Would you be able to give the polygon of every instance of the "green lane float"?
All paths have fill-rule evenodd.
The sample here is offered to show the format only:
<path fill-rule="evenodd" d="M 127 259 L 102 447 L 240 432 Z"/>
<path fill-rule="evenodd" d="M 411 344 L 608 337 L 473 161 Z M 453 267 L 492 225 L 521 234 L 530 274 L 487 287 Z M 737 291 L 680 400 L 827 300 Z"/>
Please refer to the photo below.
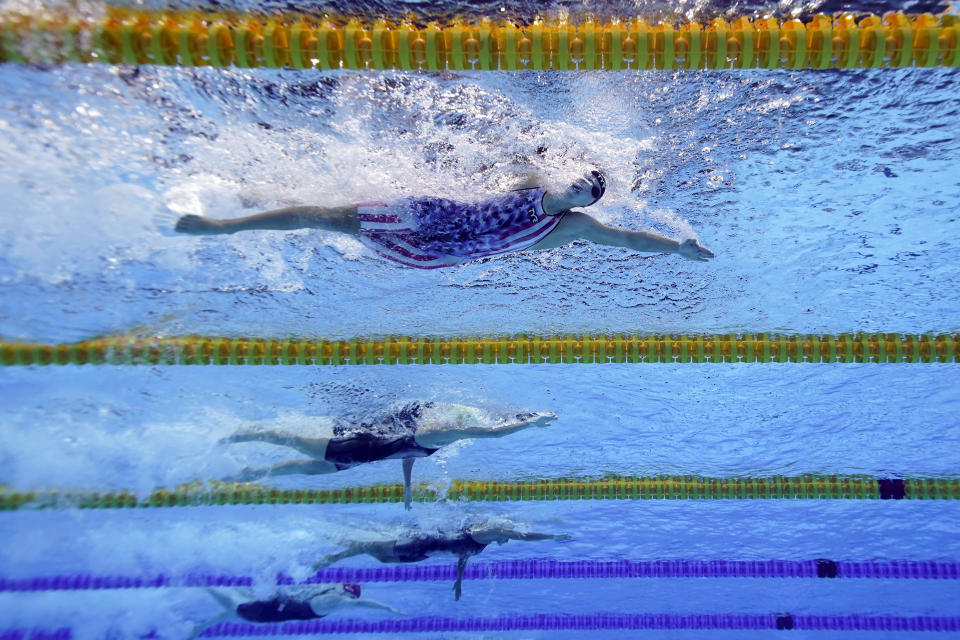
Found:
<path fill-rule="evenodd" d="M 495 20 L 455 21 L 451 24 L 323 19 L 295 14 L 271 15 L 226 12 L 172 11 L 157 12 L 111 7 L 95 18 L 48 11 L 41 13 L 6 12 L 0 18 L 0 61 L 55 64 L 71 62 L 140 65 L 380 70 L 553 70 L 808 69 L 960 66 L 960 15 L 887 13 L 883 16 L 816 15 L 806 22 L 793 19 L 716 18 L 704 24 L 694 22 L 678 25 L 623 18 L 604 22 L 589 20 L 575 25 L 563 20 L 537 20 L 526 26 Z"/>
<path fill-rule="evenodd" d="M 642 477 L 567 478 L 501 481 L 454 481 L 447 487 L 420 485 L 414 489 L 414 501 L 427 502 L 444 500 L 493 501 L 638 500 L 960 500 L 960 477 L 884 478 L 861 475 L 809 475 L 801 476 L 739 477 L 668 476 Z M 0 487 L 0 510 L 73 508 L 80 509 L 113 509 L 245 505 L 397 503 L 403 501 L 403 485 L 387 485 L 320 490 L 316 489 L 276 489 L 258 485 L 213 481 L 179 486 L 173 489 L 158 489 L 145 496 L 127 490 L 110 491 L 52 490 L 14 491 Z"/>
<path fill-rule="evenodd" d="M 0 366 L 33 365 L 269 365 L 488 364 L 723 363 L 951 363 L 960 362 L 960 334 L 851 333 L 838 335 L 745 333 L 720 335 L 631 335 L 531 337 L 524 335 L 500 338 L 462 338 L 448 337 L 418 338 L 398 336 L 333 340 L 205 337 L 201 336 L 138 338 L 125 336 L 100 338 L 75 343 L 55 344 L 0 342 Z"/>

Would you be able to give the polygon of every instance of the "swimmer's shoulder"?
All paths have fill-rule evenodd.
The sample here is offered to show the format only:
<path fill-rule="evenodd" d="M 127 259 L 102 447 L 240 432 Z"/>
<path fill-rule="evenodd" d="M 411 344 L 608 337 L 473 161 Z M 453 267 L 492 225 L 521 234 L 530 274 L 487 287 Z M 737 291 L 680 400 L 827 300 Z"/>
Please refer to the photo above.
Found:
<path fill-rule="evenodd" d="M 510 191 L 521 191 L 546 187 L 545 186 L 545 181 L 539 174 L 532 172 L 527 172 L 518 175 L 514 186 Z"/>

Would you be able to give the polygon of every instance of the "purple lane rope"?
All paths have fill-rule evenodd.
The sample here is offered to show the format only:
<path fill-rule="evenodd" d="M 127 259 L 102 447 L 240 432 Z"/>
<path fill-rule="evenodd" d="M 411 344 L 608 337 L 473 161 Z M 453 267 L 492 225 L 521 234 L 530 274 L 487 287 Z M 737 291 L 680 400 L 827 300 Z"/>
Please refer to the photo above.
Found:
<path fill-rule="evenodd" d="M 560 561 L 549 559 L 520 559 L 467 565 L 464 578 L 469 580 L 492 579 L 506 580 L 527 579 L 621 579 L 644 578 L 822 578 L 960 580 L 960 561 L 917 561 L 913 560 L 859 561 L 819 559 L 799 561 L 783 560 L 690 560 L 686 559 L 633 561 Z M 135 576 L 82 574 L 13 578 L 0 577 L 0 592 L 72 591 L 114 589 L 147 589 L 177 587 L 229 587 L 254 585 L 253 577 L 222 574 L 191 574 L 180 576 L 158 573 L 153 575 Z M 388 566 L 367 568 L 336 567 L 320 570 L 305 583 L 338 582 L 402 582 L 451 581 L 455 579 L 455 562 L 441 564 Z M 277 585 L 296 584 L 292 578 L 282 573 L 277 576 Z"/>
<path fill-rule="evenodd" d="M 208 629 L 199 637 L 227 637 L 326 634 L 457 632 L 479 632 L 529 630 L 782 630 L 843 630 L 925 632 L 960 632 L 960 617 L 865 615 L 796 616 L 788 614 L 697 614 L 693 615 L 596 613 L 583 615 L 553 614 L 513 615 L 487 618 L 452 618 L 436 616 L 375 621 L 348 620 L 299 622 L 261 625 L 225 622 Z"/>
<path fill-rule="evenodd" d="M 580 615 L 562 614 L 511 615 L 487 618 L 452 618 L 435 616 L 374 621 L 351 620 L 289 622 L 278 624 L 257 624 L 233 622 L 220 623 L 204 631 L 199 637 L 237 637 L 377 633 L 418 633 L 464 631 L 468 632 L 536 630 L 759 630 L 864 631 L 925 632 L 960 632 L 960 616 L 907 616 L 850 614 L 846 615 L 739 614 L 648 614 L 598 613 Z M 72 636 L 72 629 L 13 628 L 0 630 L 0 640 L 69 640 Z"/>

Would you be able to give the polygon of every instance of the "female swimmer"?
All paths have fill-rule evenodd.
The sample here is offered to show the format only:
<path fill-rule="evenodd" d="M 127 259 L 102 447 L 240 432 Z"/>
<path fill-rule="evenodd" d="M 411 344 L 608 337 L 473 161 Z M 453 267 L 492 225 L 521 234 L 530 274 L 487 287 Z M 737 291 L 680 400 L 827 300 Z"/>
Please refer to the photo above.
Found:
<path fill-rule="evenodd" d="M 272 430 L 250 430 L 239 432 L 220 442 L 225 443 L 260 442 L 289 447 L 308 455 L 311 459 L 279 463 L 268 469 L 245 469 L 237 476 L 227 480 L 247 482 L 267 476 L 295 474 L 323 474 L 336 472 L 373 461 L 400 458 L 403 462 L 405 507 L 410 509 L 412 468 L 415 458 L 430 456 L 442 447 L 462 439 L 481 438 L 498 438 L 534 426 L 545 427 L 557 417 L 549 412 L 515 414 L 487 424 L 482 412 L 471 407 L 430 402 L 409 404 L 367 422 L 353 422 L 335 421 L 330 434 L 308 437 Z"/>
<path fill-rule="evenodd" d="M 246 230 L 286 230 L 313 228 L 353 235 L 378 254 L 406 266 L 425 269 L 448 267 L 480 258 L 518 251 L 556 248 L 580 239 L 603 245 L 628 248 L 640 252 L 675 253 L 693 261 L 707 261 L 715 256 L 695 239 L 679 241 L 648 232 L 629 231 L 606 226 L 587 214 L 571 208 L 591 206 L 602 197 L 606 188 L 605 177 L 598 171 L 591 171 L 560 193 L 553 193 L 529 179 L 524 188 L 471 204 L 436 197 L 412 197 L 390 202 L 370 202 L 338 207 L 296 206 L 245 217 L 221 220 L 193 215 L 182 216 L 176 223 L 175 231 L 197 235 L 228 234 Z"/>
<path fill-rule="evenodd" d="M 429 534 L 414 530 L 397 539 L 351 543 L 345 550 L 325 557 L 311 567 L 316 570 L 326 567 L 342 559 L 359 555 L 369 555 L 383 563 L 406 563 L 417 562 L 438 554 L 449 554 L 458 557 L 456 580 L 453 588 L 456 600 L 460 599 L 463 574 L 469 557 L 480 553 L 490 544 L 495 542 L 500 545 L 512 540 L 538 541 L 545 540 L 565 541 L 570 539 L 570 535 L 523 532 L 504 526 L 485 523 L 477 523 L 452 531 L 440 531 Z"/>

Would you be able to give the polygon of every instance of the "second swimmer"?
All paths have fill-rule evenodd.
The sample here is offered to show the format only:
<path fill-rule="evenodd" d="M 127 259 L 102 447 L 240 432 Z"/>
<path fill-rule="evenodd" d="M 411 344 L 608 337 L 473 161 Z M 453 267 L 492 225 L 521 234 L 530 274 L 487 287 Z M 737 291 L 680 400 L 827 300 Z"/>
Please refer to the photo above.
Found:
<path fill-rule="evenodd" d="M 310 459 L 284 462 L 265 469 L 248 468 L 229 480 L 247 482 L 268 476 L 296 474 L 325 474 L 345 470 L 361 464 L 387 459 L 402 459 L 403 466 L 405 507 L 410 510 L 412 466 L 416 458 L 430 456 L 442 447 L 463 439 L 482 438 L 498 438 L 531 427 L 545 427 L 557 417 L 552 412 L 536 412 L 517 414 L 491 422 L 485 419 L 479 409 L 458 405 L 428 402 L 409 404 L 369 422 L 349 423 L 335 421 L 331 434 L 326 436 L 306 437 L 276 430 L 249 430 L 239 432 L 221 441 L 225 443 L 262 442 L 292 448 L 307 455 Z"/>
<path fill-rule="evenodd" d="M 396 539 L 350 543 L 347 549 L 325 557 L 313 565 L 313 570 L 324 568 L 343 559 L 359 555 L 369 555 L 384 563 L 406 563 L 419 562 L 435 555 L 454 555 L 458 559 L 456 577 L 454 585 L 455 599 L 459 600 L 461 596 L 463 575 L 469 558 L 482 552 L 488 545 L 495 543 L 502 545 L 511 540 L 536 541 L 550 540 L 563 541 L 572 539 L 569 535 L 519 531 L 511 527 L 483 522 L 479 522 L 455 530 L 430 533 L 413 530 Z"/>

